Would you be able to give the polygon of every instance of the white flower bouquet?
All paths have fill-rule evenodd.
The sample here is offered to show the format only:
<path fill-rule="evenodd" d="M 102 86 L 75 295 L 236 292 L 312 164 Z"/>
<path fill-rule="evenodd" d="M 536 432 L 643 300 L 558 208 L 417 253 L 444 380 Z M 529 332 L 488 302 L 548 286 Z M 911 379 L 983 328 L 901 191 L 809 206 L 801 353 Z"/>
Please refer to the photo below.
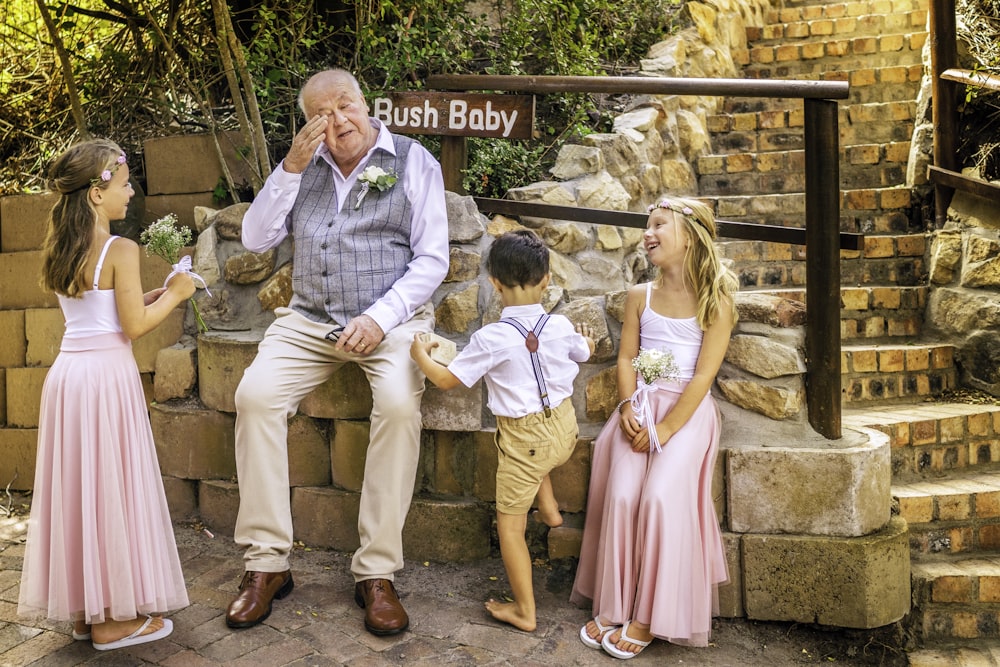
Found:
<path fill-rule="evenodd" d="M 641 376 L 646 385 L 650 385 L 659 379 L 676 380 L 679 371 L 672 353 L 664 350 L 640 348 L 639 354 L 632 361 L 632 366 Z"/>
<path fill-rule="evenodd" d="M 381 192 L 389 189 L 397 182 L 398 178 L 393 172 L 387 172 L 381 168 L 373 165 L 364 169 L 358 179 L 362 184 L 362 189 L 357 198 L 354 209 L 358 209 L 371 188 L 374 188 Z"/>
<path fill-rule="evenodd" d="M 173 272 L 168 276 L 164 284 L 176 273 L 188 273 L 194 278 L 201 282 L 203 287 L 207 290 L 204 280 L 191 270 L 191 260 L 189 256 L 180 257 L 180 250 L 191 242 L 192 234 L 188 227 L 178 227 L 176 214 L 170 213 L 149 225 L 140 235 L 140 242 L 144 245 L 147 256 L 157 256 L 172 265 Z M 201 315 L 193 296 L 190 300 L 199 332 L 207 332 L 208 328 Z"/>

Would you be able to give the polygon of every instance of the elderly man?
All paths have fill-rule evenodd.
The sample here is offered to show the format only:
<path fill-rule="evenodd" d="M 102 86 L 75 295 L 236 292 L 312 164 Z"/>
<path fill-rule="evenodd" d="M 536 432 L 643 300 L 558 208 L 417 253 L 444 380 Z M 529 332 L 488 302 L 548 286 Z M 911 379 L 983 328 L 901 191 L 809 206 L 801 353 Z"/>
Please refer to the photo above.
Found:
<path fill-rule="evenodd" d="M 403 567 L 402 530 L 415 483 L 421 424 L 420 404 L 425 381 L 408 352 L 415 333 L 433 330 L 433 310 L 429 301 L 448 269 L 448 234 L 441 166 L 417 141 L 392 134 L 379 120 L 369 117 L 367 104 L 355 78 L 344 70 L 326 70 L 311 76 L 300 92 L 299 103 L 307 119 L 283 161 L 270 176 L 244 217 L 242 239 L 249 251 L 261 252 L 276 246 L 289 234 L 294 238 L 293 296 L 288 308 L 279 308 L 236 392 L 236 456 L 241 500 L 234 540 L 245 548 L 245 574 L 225 619 L 231 628 L 248 628 L 268 617 L 274 598 L 283 599 L 294 587 L 288 559 L 293 540 L 287 460 L 287 421 L 304 397 L 345 362 L 358 362 L 367 376 L 374 400 L 358 523 L 360 546 L 352 559 L 356 602 L 365 609 L 365 628 L 376 635 L 391 635 L 407 629 L 409 620 L 393 586 L 394 573 Z"/>

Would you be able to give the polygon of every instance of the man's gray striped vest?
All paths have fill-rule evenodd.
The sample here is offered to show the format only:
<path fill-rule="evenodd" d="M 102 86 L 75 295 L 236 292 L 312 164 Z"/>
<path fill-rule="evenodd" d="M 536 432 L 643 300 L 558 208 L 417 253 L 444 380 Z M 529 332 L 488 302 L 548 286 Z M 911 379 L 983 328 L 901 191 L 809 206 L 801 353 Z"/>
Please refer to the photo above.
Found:
<path fill-rule="evenodd" d="M 338 214 L 332 168 L 324 159 L 314 160 L 304 171 L 296 200 L 289 215 L 290 226 L 294 241 L 293 294 L 290 307 L 311 320 L 319 322 L 333 321 L 345 325 L 381 298 L 404 273 L 413 254 L 410 245 L 412 207 L 404 191 L 405 168 L 408 154 L 414 140 L 392 134 L 397 156 L 377 148 L 365 166 L 377 166 L 398 176 L 398 182 L 382 193 L 372 186 L 358 209 L 354 208 L 363 185 L 357 180 Z"/>

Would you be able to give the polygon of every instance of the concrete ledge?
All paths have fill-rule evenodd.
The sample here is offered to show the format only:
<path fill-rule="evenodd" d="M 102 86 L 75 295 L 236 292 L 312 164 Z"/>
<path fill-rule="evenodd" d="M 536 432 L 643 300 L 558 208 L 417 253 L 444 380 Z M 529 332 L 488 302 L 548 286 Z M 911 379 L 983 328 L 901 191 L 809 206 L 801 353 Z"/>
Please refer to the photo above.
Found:
<path fill-rule="evenodd" d="M 231 415 L 208 409 L 166 403 L 152 405 L 150 409 L 150 419 L 162 474 L 183 479 L 230 479 L 236 476 L 234 429 L 235 418 Z"/>
<path fill-rule="evenodd" d="M 0 483 L 5 487 L 9 484 L 11 489 L 24 490 L 32 489 L 35 473 L 37 442 L 37 429 L 0 428 L 0 450 L 3 454 L 0 458 Z"/>
<path fill-rule="evenodd" d="M 861 429 L 855 446 L 821 448 L 817 447 L 754 446 L 727 449 L 728 518 L 730 531 L 742 533 L 781 533 L 851 537 L 868 534 L 881 528 L 889 520 L 891 499 L 891 467 L 889 437 L 871 429 Z"/>
<path fill-rule="evenodd" d="M 425 498 L 414 498 L 403 531 L 404 557 L 421 561 L 460 562 L 484 558 L 490 556 L 490 537 L 492 510 L 489 506 L 469 500 L 440 500 Z"/>
<path fill-rule="evenodd" d="M 237 484 L 233 482 L 217 480 L 202 480 L 198 485 L 199 514 L 202 521 L 214 532 L 232 537 L 239 508 L 239 489 Z"/>
<path fill-rule="evenodd" d="M 896 516 L 881 530 L 871 535 L 850 538 L 791 535 L 743 535 L 742 543 L 744 604 L 747 618 L 768 621 L 791 621 L 852 628 L 874 628 L 898 621 L 910 610 L 910 566 L 907 524 Z"/>
<path fill-rule="evenodd" d="M 188 480 L 175 477 L 163 476 L 162 480 L 169 510 L 171 519 L 175 521 L 182 520 L 189 520 L 198 517 L 198 482 L 194 480 Z"/>
<path fill-rule="evenodd" d="M 10 252 L 41 249 L 47 229 L 47 222 L 52 208 L 58 200 L 58 195 L 50 192 L 43 193 L 16 195 L 0 197 L 0 252 Z"/>
<path fill-rule="evenodd" d="M 261 331 L 238 332 L 223 332 L 209 331 L 198 336 L 198 362 L 199 394 L 201 401 L 206 407 L 226 412 L 235 412 L 235 391 L 245 371 L 256 355 L 258 345 L 263 335 Z"/>

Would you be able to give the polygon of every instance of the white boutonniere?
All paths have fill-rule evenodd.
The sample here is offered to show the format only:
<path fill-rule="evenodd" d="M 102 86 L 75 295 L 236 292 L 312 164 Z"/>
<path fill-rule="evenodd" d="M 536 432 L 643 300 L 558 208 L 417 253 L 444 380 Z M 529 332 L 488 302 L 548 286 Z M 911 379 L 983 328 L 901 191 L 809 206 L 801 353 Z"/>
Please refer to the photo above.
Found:
<path fill-rule="evenodd" d="M 398 178 L 393 172 L 387 172 L 378 166 L 368 166 L 361 174 L 358 179 L 362 184 L 362 188 L 357 198 L 354 208 L 356 210 L 359 208 L 364 198 L 373 187 L 381 192 L 389 189 L 397 182 Z"/>
<path fill-rule="evenodd" d="M 632 366 L 642 377 L 644 382 L 649 385 L 660 379 L 675 380 L 679 370 L 671 352 L 662 350 L 641 348 L 637 357 L 632 360 Z"/>

